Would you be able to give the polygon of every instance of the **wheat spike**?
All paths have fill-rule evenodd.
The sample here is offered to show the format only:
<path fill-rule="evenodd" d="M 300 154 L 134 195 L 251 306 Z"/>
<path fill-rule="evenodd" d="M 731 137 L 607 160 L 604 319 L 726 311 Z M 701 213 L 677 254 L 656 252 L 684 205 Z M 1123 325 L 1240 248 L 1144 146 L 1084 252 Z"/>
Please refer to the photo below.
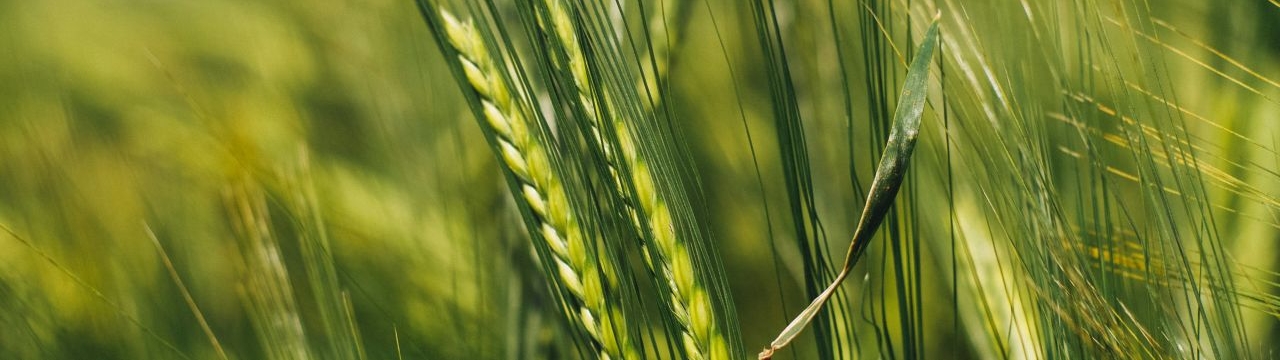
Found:
<path fill-rule="evenodd" d="M 726 359 L 728 355 L 727 343 L 720 332 L 710 296 L 694 269 L 694 261 L 687 242 L 676 234 L 673 215 L 659 190 L 649 163 L 637 152 L 635 141 L 628 130 L 631 122 L 616 114 L 613 118 L 612 128 L 621 150 L 621 160 L 629 170 L 627 179 L 618 170 L 618 159 L 603 133 L 599 114 L 606 114 L 605 109 L 596 107 L 598 103 L 615 104 L 617 100 L 605 94 L 598 96 L 593 92 L 584 57 L 567 5 L 559 1 L 553 0 L 546 3 L 550 16 L 551 31 L 563 47 L 567 57 L 568 70 L 572 76 L 591 128 L 590 132 L 602 151 L 617 190 L 622 194 L 627 181 L 635 188 L 634 198 L 628 196 L 624 203 L 637 231 L 643 233 L 646 228 L 634 208 L 636 204 L 647 217 L 647 229 L 654 240 L 654 248 L 642 243 L 642 249 L 648 268 L 660 276 L 671 292 L 666 299 L 681 329 L 681 337 L 686 357 L 692 359 Z"/>
<path fill-rule="evenodd" d="M 611 264 L 591 252 L 562 182 L 553 170 L 545 147 L 529 129 L 520 106 L 512 97 L 511 90 L 486 49 L 483 40 L 470 21 L 463 23 L 442 8 L 440 12 L 448 41 L 459 53 L 458 58 L 466 77 L 482 103 L 485 121 L 493 132 L 503 164 L 515 175 L 521 192 L 516 200 L 526 202 L 539 223 L 538 229 L 530 229 L 539 233 L 551 251 L 554 267 L 561 283 L 573 297 L 570 306 L 578 325 L 589 334 L 600 359 L 638 358 L 626 332 L 625 319 L 617 309 L 617 304 L 609 304 L 608 294 L 615 286 L 606 277 Z"/>

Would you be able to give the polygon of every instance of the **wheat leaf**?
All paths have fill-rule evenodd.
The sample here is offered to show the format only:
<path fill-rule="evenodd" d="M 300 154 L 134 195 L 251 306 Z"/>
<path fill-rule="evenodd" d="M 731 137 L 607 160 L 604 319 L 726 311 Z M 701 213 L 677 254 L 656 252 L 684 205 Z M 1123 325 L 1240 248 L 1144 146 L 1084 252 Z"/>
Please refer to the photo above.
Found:
<path fill-rule="evenodd" d="M 928 72 L 937 37 L 937 18 L 936 16 L 910 66 L 894 117 L 894 124 L 875 175 L 869 195 L 849 248 L 841 273 L 805 310 L 801 312 L 759 356 L 760 359 L 770 359 L 774 352 L 784 347 L 803 331 L 847 276 L 888 212 L 900 187 L 911 157 L 919 130 L 928 86 Z"/>

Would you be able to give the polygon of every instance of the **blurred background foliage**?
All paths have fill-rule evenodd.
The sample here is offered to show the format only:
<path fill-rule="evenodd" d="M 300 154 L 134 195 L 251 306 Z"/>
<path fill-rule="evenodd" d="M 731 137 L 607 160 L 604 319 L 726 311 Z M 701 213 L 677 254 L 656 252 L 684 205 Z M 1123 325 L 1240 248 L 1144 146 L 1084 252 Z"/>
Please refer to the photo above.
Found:
<path fill-rule="evenodd" d="M 491 151 L 411 0 L 307 1 L 0 0 L 0 225 L 0 359 L 275 358 L 560 358 L 572 355 Z M 1088 330 L 1092 319 L 1068 315 L 1100 308 L 1123 308 L 1174 355 L 1273 357 L 1280 334 L 1277 269 L 1280 211 L 1280 4 L 1266 0 L 1050 1 L 835 2 L 799 0 L 774 2 L 805 132 L 820 232 L 815 241 L 838 255 L 849 239 L 879 150 L 908 54 L 933 12 L 943 9 L 943 45 L 918 154 L 898 211 L 847 287 L 844 333 L 858 334 L 842 353 L 933 358 L 1078 357 L 1079 353 L 1034 350 Z M 785 210 L 794 193 L 785 187 L 767 80 L 748 6 L 738 1 L 696 0 L 672 60 L 667 101 L 696 165 L 705 202 L 699 208 L 726 269 L 746 346 L 764 345 L 810 299 L 793 228 L 813 224 Z M 1073 276 L 1049 248 L 1065 248 L 1087 281 L 1043 287 Z M 1179 331 L 1218 321 L 1239 340 Z M 788 357 L 830 356 L 811 338 Z M 1076 285 L 1096 286 L 1097 299 L 1062 293 Z M 911 239 L 907 255 L 894 255 L 889 239 Z M 1218 341 L 1241 352 L 1209 350 Z"/>

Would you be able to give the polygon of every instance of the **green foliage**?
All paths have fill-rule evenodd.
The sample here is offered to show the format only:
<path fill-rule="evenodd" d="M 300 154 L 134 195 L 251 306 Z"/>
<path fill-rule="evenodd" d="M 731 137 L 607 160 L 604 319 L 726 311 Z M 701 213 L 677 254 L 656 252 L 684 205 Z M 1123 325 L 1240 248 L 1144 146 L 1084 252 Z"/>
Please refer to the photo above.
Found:
<path fill-rule="evenodd" d="M 1223 4 L 1201 0 L 1132 1 L 542 0 L 202 1 L 0 0 L 0 253 L 0 359 L 382 359 L 745 358 L 774 339 L 798 313 L 814 317 L 774 358 L 1270 358 L 1280 337 L 1277 242 L 1280 238 L 1280 75 L 1275 26 L 1280 6 L 1272 0 Z M 913 150 L 903 140 L 905 120 L 918 121 Z M 896 193 L 877 191 L 888 175 L 903 175 Z M 833 254 L 852 249 L 848 269 Z M 818 298 L 822 311 L 804 311 Z"/>
<path fill-rule="evenodd" d="M 911 158 L 918 135 L 926 97 L 928 73 L 937 40 L 938 29 L 936 19 L 924 37 L 920 51 L 912 61 L 894 117 L 893 127 L 873 179 L 870 192 L 854 232 L 847 255 L 835 280 L 804 309 L 760 355 L 760 359 L 769 359 L 778 350 L 790 343 L 811 321 L 841 286 L 877 231 L 889 211 L 900 188 Z"/>

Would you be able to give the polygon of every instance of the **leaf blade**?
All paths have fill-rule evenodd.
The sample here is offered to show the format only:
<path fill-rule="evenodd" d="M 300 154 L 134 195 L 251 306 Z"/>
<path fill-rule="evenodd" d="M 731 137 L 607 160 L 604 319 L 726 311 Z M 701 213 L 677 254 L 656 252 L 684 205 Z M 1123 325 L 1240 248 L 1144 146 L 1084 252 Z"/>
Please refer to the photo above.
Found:
<path fill-rule="evenodd" d="M 815 300 L 792 321 L 766 349 L 759 354 L 759 359 L 770 359 L 774 352 L 786 346 L 807 327 L 844 280 L 889 210 L 905 176 L 919 131 L 927 90 L 928 73 L 937 38 L 939 16 L 935 16 L 917 54 L 908 68 L 908 72 L 894 117 L 890 136 L 876 171 L 869 195 L 849 248 L 841 273 Z"/>

